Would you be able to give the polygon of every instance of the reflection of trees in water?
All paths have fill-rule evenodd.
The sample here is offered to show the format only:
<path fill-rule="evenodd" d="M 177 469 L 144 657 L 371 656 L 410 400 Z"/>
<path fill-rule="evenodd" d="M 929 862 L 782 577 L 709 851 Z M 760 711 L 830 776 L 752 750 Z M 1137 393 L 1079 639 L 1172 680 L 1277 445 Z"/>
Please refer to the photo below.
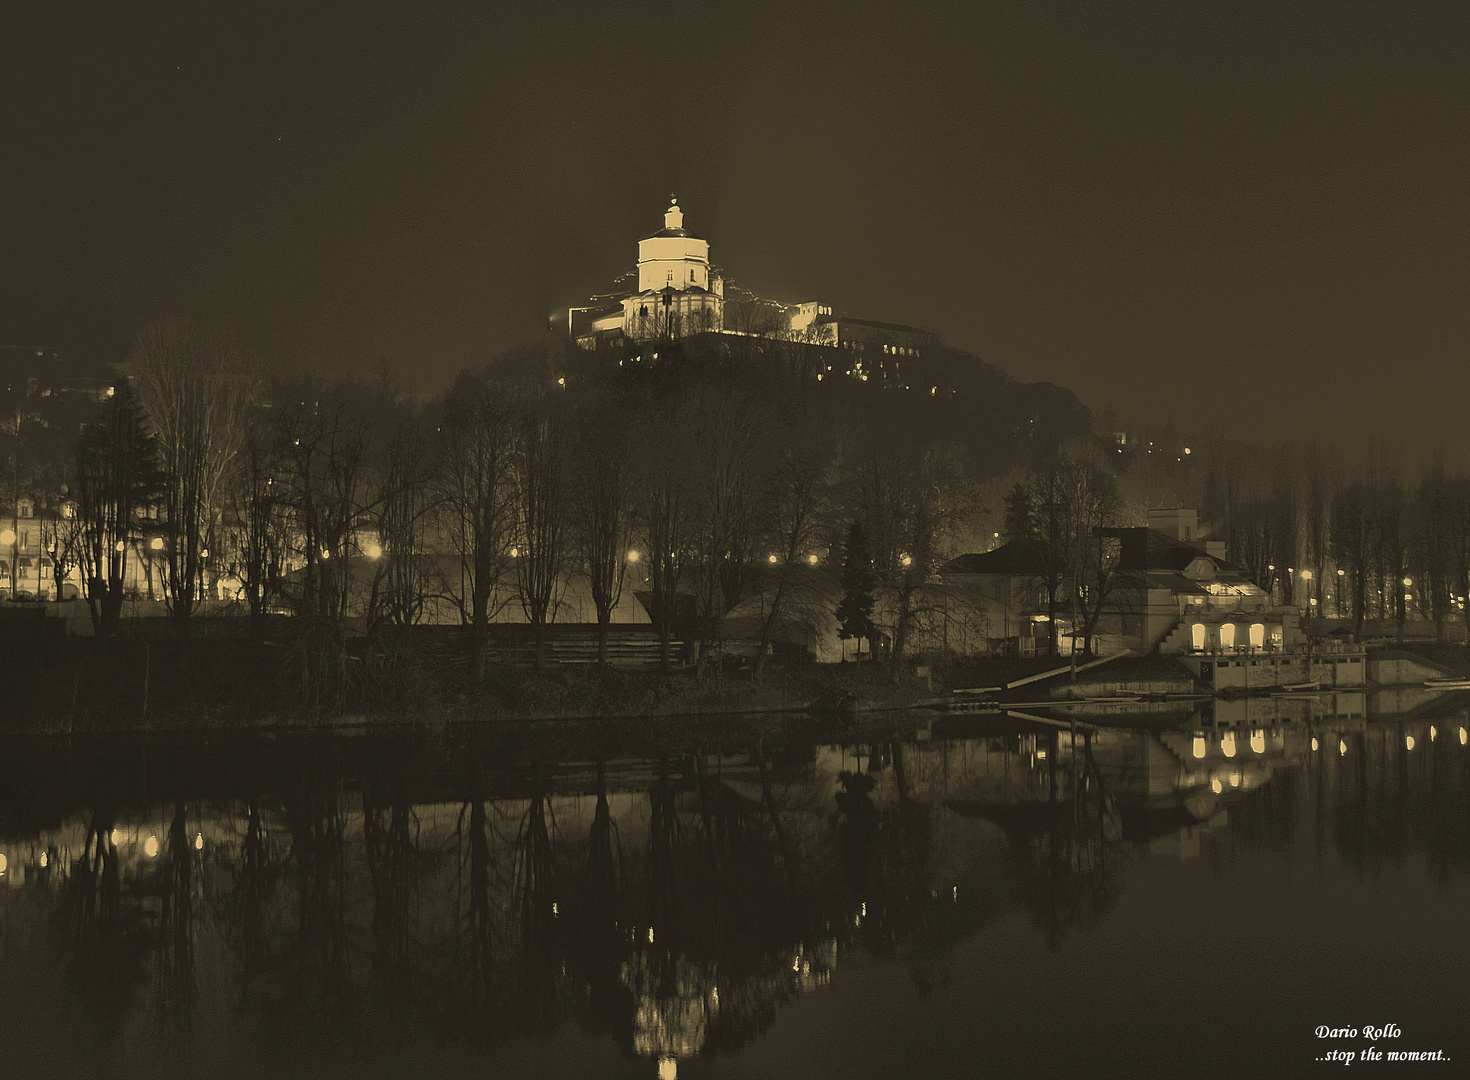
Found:
<path fill-rule="evenodd" d="M 346 813 L 342 803 L 342 778 L 335 762 L 325 753 L 313 753 L 309 747 L 293 784 L 284 801 L 283 816 L 291 837 L 289 860 L 294 867 L 296 912 L 295 947 L 290 951 L 294 969 L 292 974 L 298 994 L 304 999 L 309 995 L 331 1009 L 345 1008 L 354 998 L 347 948 L 348 888 L 347 878 Z"/>
<path fill-rule="evenodd" d="M 1445 734 L 1456 729 L 1451 727 L 1437 733 L 1426 749 L 1429 760 L 1429 782 L 1417 788 L 1418 796 L 1413 806 L 1414 837 L 1425 853 L 1429 874 L 1439 888 L 1446 889 L 1459 877 L 1470 873 L 1470 785 L 1467 781 L 1464 750 Z"/>
<path fill-rule="evenodd" d="M 188 1064 L 198 989 L 195 970 L 195 923 L 200 897 L 200 860 L 187 828 L 186 806 L 182 800 L 177 800 L 167 836 L 166 851 L 157 875 L 162 904 L 155 961 L 156 987 L 155 1003 L 162 1057 L 169 1073 L 181 1073 Z"/>
<path fill-rule="evenodd" d="M 1045 737 L 1046 802 L 1034 800 L 1003 804 L 949 804 L 958 812 L 990 820 L 1004 829 L 1010 860 L 1004 871 L 1015 881 L 1010 895 L 1028 914 L 1051 948 L 1057 948 L 1075 932 L 1095 927 L 1113 911 L 1122 893 L 1131 856 L 1121 839 L 1119 812 L 1108 781 L 1093 752 L 1091 731 L 1067 733 L 1068 764 L 1064 767 L 1060 758 L 1064 735 L 1056 730 Z"/>
<path fill-rule="evenodd" d="M 245 806 L 245 826 L 236 857 L 231 861 L 229 851 L 216 852 L 217 859 L 233 869 L 233 887 L 219 898 L 222 926 L 226 945 L 233 950 L 237 960 L 238 985 L 242 996 L 248 995 L 268 969 L 274 912 L 278 905 L 278 889 L 283 868 L 279 846 L 264 824 L 260 799 L 251 798 Z"/>
<path fill-rule="evenodd" d="M 1453 722 L 1431 739 L 1428 725 L 1378 724 L 1365 730 L 1332 735 L 1324 741 L 1314 773 L 1317 815 L 1323 831 L 1329 833 L 1343 862 L 1361 878 L 1374 879 L 1388 868 L 1401 868 L 1410 856 L 1423 853 L 1431 878 L 1443 889 L 1470 870 L 1470 786 L 1467 782 L 1467 754 L 1453 736 L 1457 729 Z"/>
<path fill-rule="evenodd" d="M 629 951 L 628 935 L 624 931 L 627 900 L 627 880 L 620 834 L 612 815 L 608 794 L 606 761 L 599 759 L 596 768 L 596 801 L 589 833 L 585 874 L 574 894 L 579 898 L 570 911 L 573 926 L 572 943 L 576 962 L 587 982 L 589 1009 L 584 1021 L 595 1030 L 609 1030 L 622 1044 L 630 1044 L 634 1005 L 632 995 L 621 979 L 622 960 Z"/>
<path fill-rule="evenodd" d="M 531 798 L 516 837 L 513 892 L 518 921 L 518 969 L 520 984 L 520 1001 L 532 1019 L 541 1022 L 554 1020 L 555 984 L 561 966 L 558 927 L 557 868 L 552 836 L 555 823 L 549 804 L 549 793 L 544 772 L 538 765 L 535 774 Z"/>
<path fill-rule="evenodd" d="M 392 762 L 365 781 L 362 791 L 363 846 L 373 900 L 372 929 L 372 967 L 380 995 L 395 1008 L 414 992 L 412 929 L 418 918 L 418 889 L 425 872 L 424 859 L 417 842 L 418 824 L 411 807 L 404 772 L 405 756 L 396 756 Z"/>
<path fill-rule="evenodd" d="M 111 813 L 95 812 L 87 829 L 83 852 L 71 865 L 61 888 L 63 923 L 62 947 L 69 986 L 78 999 L 84 1019 L 77 1026 L 82 1039 L 90 1038 L 103 1048 L 120 1049 L 121 1035 L 136 1005 L 136 993 L 146 982 L 151 936 L 139 904 L 125 902 L 119 853 L 111 838 L 114 820 Z"/>

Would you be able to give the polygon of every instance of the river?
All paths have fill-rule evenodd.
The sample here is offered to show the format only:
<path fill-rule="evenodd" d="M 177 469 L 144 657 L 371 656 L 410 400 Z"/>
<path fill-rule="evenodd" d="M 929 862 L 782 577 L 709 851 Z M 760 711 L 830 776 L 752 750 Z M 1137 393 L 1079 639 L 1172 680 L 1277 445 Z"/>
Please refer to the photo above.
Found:
<path fill-rule="evenodd" d="M 1328 1055 L 1428 1052 L 1467 1060 L 1462 987 L 1470 956 L 1470 712 L 1452 696 L 1397 716 L 1305 715 L 1252 727 L 1222 724 L 1208 711 L 1162 725 L 1146 714 L 1071 725 L 1067 717 L 908 715 L 890 729 L 838 732 L 804 717 L 727 725 L 581 724 L 341 733 L 299 731 L 0 738 L 0 1059 L 14 1076 L 608 1077 L 1288 1076 L 1329 1069 Z"/>

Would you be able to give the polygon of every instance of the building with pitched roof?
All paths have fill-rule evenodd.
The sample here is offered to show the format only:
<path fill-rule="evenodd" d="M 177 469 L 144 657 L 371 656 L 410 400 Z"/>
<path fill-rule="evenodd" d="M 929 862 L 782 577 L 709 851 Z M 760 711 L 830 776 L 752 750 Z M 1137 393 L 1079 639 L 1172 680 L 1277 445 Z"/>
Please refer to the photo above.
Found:
<path fill-rule="evenodd" d="M 1176 510 L 1149 515 L 1154 526 L 1098 529 L 1095 539 L 1106 548 L 1110 572 L 1106 595 L 1096 600 L 1097 616 L 1091 628 L 1093 653 L 1105 653 L 1127 649 L 1141 654 L 1222 655 L 1289 652 L 1306 645 L 1297 610 L 1280 607 L 1238 567 L 1225 560 L 1223 544 L 1200 538 L 1196 512 Z M 988 611 L 990 625 L 1003 631 L 997 642 L 1026 655 L 1046 650 L 1051 620 L 1044 583 L 1048 575 L 1045 548 L 1033 541 L 1012 541 L 989 552 L 961 555 L 940 568 L 941 578 L 963 589 Z M 1085 626 L 1072 626 L 1070 603 L 1061 603 L 1055 614 L 1060 650 L 1069 654 L 1073 634 L 1083 634 Z"/>

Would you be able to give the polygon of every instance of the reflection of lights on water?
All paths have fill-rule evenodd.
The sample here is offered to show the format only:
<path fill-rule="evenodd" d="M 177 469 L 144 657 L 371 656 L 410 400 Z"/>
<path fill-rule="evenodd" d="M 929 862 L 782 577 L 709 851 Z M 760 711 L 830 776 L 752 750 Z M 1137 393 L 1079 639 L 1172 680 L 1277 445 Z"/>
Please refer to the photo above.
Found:
<path fill-rule="evenodd" d="M 1202 736 L 1196 735 L 1193 741 L 1193 758 L 1200 759 L 1206 756 L 1206 739 Z"/>
<path fill-rule="evenodd" d="M 860 914 L 862 917 L 866 917 L 866 903 L 862 901 L 861 906 Z"/>
<path fill-rule="evenodd" d="M 0 874 L 4 874 L 8 867 L 8 861 L 6 856 L 4 853 L 0 853 Z"/>
<path fill-rule="evenodd" d="M 1431 741 L 1435 741 L 1437 737 L 1437 730 L 1435 726 L 1431 725 L 1429 732 L 1429 736 Z"/>
<path fill-rule="evenodd" d="M 1319 742 L 1317 738 L 1313 737 L 1311 741 L 1311 748 L 1315 753 L 1319 748 Z"/>
<path fill-rule="evenodd" d="M 1415 744 L 1415 739 L 1411 736 L 1406 736 L 1405 741 L 1405 747 L 1407 751 L 1413 751 Z"/>
<path fill-rule="evenodd" d="M 655 933 L 653 927 L 650 927 L 648 931 L 647 938 L 648 941 L 651 945 L 654 941 Z"/>
<path fill-rule="evenodd" d="M 553 901 L 551 905 L 551 912 L 554 917 L 559 916 L 559 909 L 557 901 Z"/>
<path fill-rule="evenodd" d="M 1340 755 L 1345 755 L 1347 750 L 1347 746 L 1345 740 L 1340 740 L 1339 745 L 1339 749 Z"/>
<path fill-rule="evenodd" d="M 1459 730 L 1459 739 L 1462 745 L 1465 745 L 1467 741 L 1467 732 L 1466 728 L 1462 727 Z"/>
<path fill-rule="evenodd" d="M 196 835 L 196 839 L 194 843 L 195 850 L 202 850 L 204 846 L 204 839 L 201 831 Z"/>
<path fill-rule="evenodd" d="M 1223 789 L 1223 785 L 1219 779 L 1215 777 L 1211 782 L 1212 791 L 1217 794 L 1221 793 Z"/>
<path fill-rule="evenodd" d="M 1235 788 L 1240 786 L 1242 778 L 1242 774 L 1237 771 L 1231 773 L 1228 778 L 1231 787 Z"/>
<path fill-rule="evenodd" d="M 952 894 L 952 898 L 955 903 L 958 899 L 958 890 L 957 885 L 953 887 Z"/>
<path fill-rule="evenodd" d="M 1222 737 L 1221 744 L 1222 751 L 1225 757 L 1232 758 L 1236 755 L 1236 739 L 1235 734 L 1231 732 Z"/>
<path fill-rule="evenodd" d="M 152 858 L 157 856 L 159 849 L 159 843 L 156 835 L 150 835 L 144 843 L 144 852 L 147 857 Z"/>
<path fill-rule="evenodd" d="M 1047 756 L 1047 750 L 1039 750 L 1034 754 L 1038 760 L 1045 760 Z"/>
<path fill-rule="evenodd" d="M 659 1058 L 658 1063 L 658 1080 L 676 1080 L 677 1074 L 677 1061 L 672 1055 L 666 1055 Z"/>
<path fill-rule="evenodd" d="M 121 831 L 115 828 L 110 832 L 110 841 L 112 846 L 116 847 L 121 843 L 122 837 Z"/>
<path fill-rule="evenodd" d="M 40 862 L 39 864 L 41 868 L 46 868 L 49 863 L 49 856 L 47 852 L 42 852 L 40 856 Z"/>
<path fill-rule="evenodd" d="M 1253 733 L 1250 739 L 1250 745 L 1253 752 L 1257 754 L 1263 754 L 1265 749 L 1265 740 L 1263 731 L 1258 731 Z"/>

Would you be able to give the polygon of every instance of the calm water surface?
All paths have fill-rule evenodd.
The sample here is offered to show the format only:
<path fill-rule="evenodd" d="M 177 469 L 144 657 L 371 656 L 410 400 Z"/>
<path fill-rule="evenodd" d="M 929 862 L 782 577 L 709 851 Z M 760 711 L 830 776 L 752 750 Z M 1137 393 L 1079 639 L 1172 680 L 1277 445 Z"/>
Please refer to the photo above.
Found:
<path fill-rule="evenodd" d="M 1343 1068 L 1316 1060 L 1334 1051 L 1359 1054 L 1353 1065 L 1457 1074 L 1470 1060 L 1464 981 L 1470 966 L 1470 717 L 1451 700 L 1396 717 L 1311 719 L 1216 727 L 1206 715 L 1170 726 L 1078 728 L 1012 718 L 945 718 L 845 744 L 807 723 L 694 739 L 594 726 L 502 734 L 479 731 L 356 736 L 276 735 L 0 739 L 0 1059 L 12 1076 L 610 1077 L 1293 1076 Z M 1361 1062 L 1366 1051 L 1444 1051 L 1441 1063 Z M 1357 1029 L 1357 1036 L 1316 1038 L 1317 1027 Z"/>

